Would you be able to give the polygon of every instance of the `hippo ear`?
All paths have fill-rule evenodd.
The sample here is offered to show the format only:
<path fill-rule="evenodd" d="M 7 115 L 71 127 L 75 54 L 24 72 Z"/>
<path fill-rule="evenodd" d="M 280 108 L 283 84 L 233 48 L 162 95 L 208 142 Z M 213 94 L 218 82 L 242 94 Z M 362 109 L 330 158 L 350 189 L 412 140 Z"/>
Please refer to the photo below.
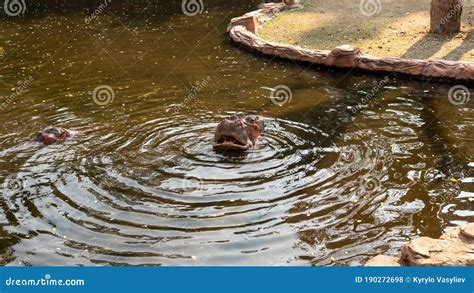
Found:
<path fill-rule="evenodd" d="M 40 142 L 44 141 L 43 140 L 43 136 L 41 132 L 38 132 L 36 136 L 35 137 L 35 141 Z"/>

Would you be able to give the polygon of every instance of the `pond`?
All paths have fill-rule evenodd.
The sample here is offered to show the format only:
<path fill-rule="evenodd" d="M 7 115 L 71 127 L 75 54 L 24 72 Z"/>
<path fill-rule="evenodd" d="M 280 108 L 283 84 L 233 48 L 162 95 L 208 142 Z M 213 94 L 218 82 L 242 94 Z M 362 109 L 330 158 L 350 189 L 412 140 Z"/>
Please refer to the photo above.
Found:
<path fill-rule="evenodd" d="M 1 113 L 0 118 L 0 252 L 3 265 L 360 265 L 378 253 L 396 254 L 404 243 L 417 236 L 439 237 L 446 228 L 474 221 L 474 151 L 473 147 L 474 113 L 472 101 L 460 104 L 447 97 L 452 84 L 407 80 L 388 75 L 372 76 L 354 72 L 337 71 L 260 56 L 244 50 L 231 43 L 225 31 L 230 19 L 255 9 L 258 1 L 213 1 L 206 1 L 202 13 L 190 17 L 181 12 L 181 1 L 121 1 L 106 2 L 92 1 L 75 5 L 41 1 L 27 9 L 24 16 L 1 18 L 0 45 L 3 49 L 0 76 Z M 241 154 L 217 153 L 212 150 L 213 131 L 222 119 L 234 113 L 262 115 L 266 122 L 266 129 L 256 149 Z M 49 124 L 77 130 L 75 136 L 63 144 L 43 146 L 33 142 L 34 135 Z M 277 100 L 270 89 L 284 89 L 286 95 Z"/>

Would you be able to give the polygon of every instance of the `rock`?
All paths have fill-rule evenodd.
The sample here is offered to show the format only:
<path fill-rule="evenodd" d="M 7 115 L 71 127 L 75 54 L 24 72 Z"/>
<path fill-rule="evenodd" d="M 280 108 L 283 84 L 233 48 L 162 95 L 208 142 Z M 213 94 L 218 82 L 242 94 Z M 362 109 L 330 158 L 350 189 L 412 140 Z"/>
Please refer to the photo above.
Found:
<path fill-rule="evenodd" d="M 396 257 L 381 255 L 379 255 L 369 260 L 365 265 L 365 266 L 370 267 L 386 267 L 397 266 L 401 266 L 403 265 L 400 259 L 401 258 Z"/>
<path fill-rule="evenodd" d="M 331 51 L 326 59 L 325 64 L 329 66 L 346 67 L 355 67 L 358 65 L 359 59 L 362 54 L 360 49 L 356 47 L 349 45 L 343 45 L 337 47 Z"/>
<path fill-rule="evenodd" d="M 421 237 L 411 241 L 401 249 L 401 258 L 382 255 L 376 256 L 368 261 L 364 266 L 474 266 L 474 222 L 463 226 L 450 229 L 438 239 L 434 239 L 429 237 Z"/>
<path fill-rule="evenodd" d="M 471 238 L 472 241 L 474 241 L 474 223 L 471 223 L 467 225 L 461 227 L 461 233 L 465 236 Z"/>
<path fill-rule="evenodd" d="M 474 223 L 472 223 L 464 226 L 455 228 L 449 231 L 438 239 L 435 239 L 427 237 L 421 237 L 410 242 L 402 248 L 402 254 L 401 258 L 407 265 L 414 266 L 474 266 Z"/>
<path fill-rule="evenodd" d="M 255 33 L 258 27 L 258 25 L 256 17 L 252 15 L 244 15 L 244 16 L 236 18 L 233 19 L 231 24 L 235 26 L 240 25 L 244 27 L 250 32 Z"/>

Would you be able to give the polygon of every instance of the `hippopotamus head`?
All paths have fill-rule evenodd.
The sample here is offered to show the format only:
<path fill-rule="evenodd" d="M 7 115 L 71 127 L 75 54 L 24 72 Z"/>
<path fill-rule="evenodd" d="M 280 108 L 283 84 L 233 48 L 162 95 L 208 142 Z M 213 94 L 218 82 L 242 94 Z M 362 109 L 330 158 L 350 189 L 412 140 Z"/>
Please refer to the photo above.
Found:
<path fill-rule="evenodd" d="M 60 143 L 64 142 L 67 138 L 71 136 L 71 132 L 68 130 L 64 128 L 50 126 L 43 130 L 44 131 L 39 132 L 35 138 L 35 141 L 43 143 L 47 145 L 55 143 Z"/>
<path fill-rule="evenodd" d="M 259 116 L 253 115 L 242 117 L 234 115 L 226 119 L 218 125 L 215 133 L 215 137 L 213 146 L 214 150 L 231 150 L 244 151 L 255 146 L 257 141 L 264 129 L 264 121 Z"/>

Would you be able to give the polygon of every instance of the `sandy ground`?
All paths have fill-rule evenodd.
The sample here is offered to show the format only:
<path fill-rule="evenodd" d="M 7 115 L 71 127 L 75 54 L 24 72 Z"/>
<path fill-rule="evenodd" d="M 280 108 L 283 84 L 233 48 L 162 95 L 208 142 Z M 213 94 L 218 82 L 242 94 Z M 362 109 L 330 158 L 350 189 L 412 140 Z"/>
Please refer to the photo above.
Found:
<path fill-rule="evenodd" d="M 464 1 L 462 24 L 461 32 L 453 36 L 437 36 L 428 34 L 429 30 L 429 13 L 431 0 L 301 0 L 304 6 L 302 10 L 287 12 L 281 14 L 266 24 L 258 34 L 266 39 L 315 49 L 328 50 L 343 44 L 351 44 L 359 47 L 367 54 L 382 57 L 386 56 L 425 59 L 429 58 L 438 59 L 474 61 L 474 34 L 472 30 L 474 22 L 474 1 Z M 370 3 L 366 6 L 361 6 L 361 3 Z"/>

